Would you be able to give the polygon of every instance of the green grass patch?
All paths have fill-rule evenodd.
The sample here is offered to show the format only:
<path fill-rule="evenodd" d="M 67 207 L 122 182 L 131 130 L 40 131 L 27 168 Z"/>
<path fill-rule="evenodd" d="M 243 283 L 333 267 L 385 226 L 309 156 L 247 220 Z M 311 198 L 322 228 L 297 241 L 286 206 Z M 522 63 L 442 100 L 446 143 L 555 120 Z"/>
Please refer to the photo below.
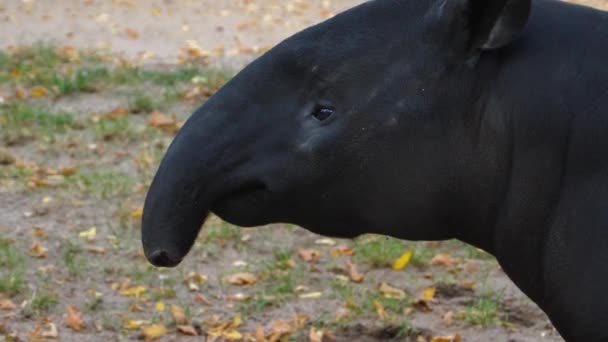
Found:
<path fill-rule="evenodd" d="M 130 121 L 126 118 L 121 118 L 117 119 L 102 119 L 92 124 L 92 130 L 93 134 L 96 139 L 104 141 L 108 141 L 127 140 L 133 137 L 134 133 L 131 128 Z"/>
<path fill-rule="evenodd" d="M 79 128 L 73 114 L 59 112 L 59 113 L 52 112 L 46 109 L 35 106 L 25 102 L 21 101 L 4 105 L 0 105 L 0 128 L 3 140 L 8 144 L 12 144 L 25 139 L 37 139 L 41 138 L 50 141 L 54 141 L 56 135 L 65 133 L 71 129 Z"/>
<path fill-rule="evenodd" d="M 225 242 L 233 240 L 240 240 L 242 233 L 241 228 L 230 224 L 223 221 L 219 223 L 205 229 L 203 235 L 203 242 L 220 241 Z"/>
<path fill-rule="evenodd" d="M 83 171 L 73 176 L 68 178 L 72 184 L 75 184 L 82 192 L 89 193 L 102 198 L 109 198 L 121 195 L 130 192 L 134 183 L 133 179 L 128 175 L 114 171 L 106 170 L 96 170 L 94 171 Z"/>
<path fill-rule="evenodd" d="M 80 253 L 82 252 L 82 248 L 78 244 L 74 243 L 68 241 L 63 254 L 63 259 L 66 267 L 70 276 L 77 276 L 83 273 L 86 268 L 86 263 L 84 258 L 80 257 Z"/>
<path fill-rule="evenodd" d="M 474 301 L 470 306 L 466 308 L 462 314 L 462 318 L 471 325 L 482 326 L 499 325 L 503 323 L 499 317 L 500 302 L 502 298 L 502 294 L 486 293 Z"/>
<path fill-rule="evenodd" d="M 368 264 L 373 267 L 381 268 L 382 267 L 390 267 L 396 258 L 402 255 L 407 250 L 406 245 L 404 242 L 394 238 L 381 236 L 367 235 L 356 239 L 356 248 L 357 252 L 355 255 L 356 262 L 360 262 Z"/>
<path fill-rule="evenodd" d="M 59 303 L 59 301 L 56 294 L 47 292 L 42 292 L 38 293 L 35 293 L 33 297 L 30 302 L 31 308 L 36 311 L 43 312 L 48 312 Z"/>
<path fill-rule="evenodd" d="M 133 95 L 130 101 L 129 106 L 129 111 L 133 113 L 146 113 L 151 112 L 156 109 L 158 109 L 158 104 L 153 98 L 142 92 L 138 92 Z"/>
<path fill-rule="evenodd" d="M 0 293 L 1 293 L 11 296 L 22 294 L 25 290 L 27 286 L 25 278 L 25 259 L 23 255 L 18 252 L 12 241 L 0 238 Z"/>

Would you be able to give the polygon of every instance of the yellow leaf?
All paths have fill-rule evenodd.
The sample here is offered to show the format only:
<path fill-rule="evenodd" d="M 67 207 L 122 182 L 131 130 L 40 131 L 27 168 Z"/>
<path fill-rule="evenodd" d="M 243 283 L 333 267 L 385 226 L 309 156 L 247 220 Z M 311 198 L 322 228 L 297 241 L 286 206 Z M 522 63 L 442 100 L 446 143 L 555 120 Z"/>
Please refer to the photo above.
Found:
<path fill-rule="evenodd" d="M 31 92 L 31 96 L 34 98 L 38 98 L 46 96 L 48 92 L 47 89 L 41 86 L 37 86 L 33 88 Z"/>
<path fill-rule="evenodd" d="M 312 293 L 307 293 L 299 295 L 299 298 L 306 299 L 312 299 L 319 298 L 322 296 L 322 292 L 310 292 Z"/>
<path fill-rule="evenodd" d="M 138 208 L 131 212 L 130 216 L 133 218 L 138 219 L 143 217 L 143 210 L 142 208 Z"/>
<path fill-rule="evenodd" d="M 83 231 L 82 230 L 79 234 L 78 233 L 79 237 L 84 238 L 88 241 L 93 241 L 96 237 L 97 228 L 95 227 L 91 227 L 90 229 Z"/>
<path fill-rule="evenodd" d="M 420 297 L 422 300 L 427 301 L 432 301 L 436 292 L 436 288 L 434 287 L 430 287 L 425 289 L 424 289 Z"/>
<path fill-rule="evenodd" d="M 397 259 L 395 260 L 392 266 L 393 270 L 397 271 L 401 270 L 407 266 L 410 261 L 414 251 L 410 249 Z"/>
<path fill-rule="evenodd" d="M 135 330 L 140 328 L 143 324 L 147 324 L 149 323 L 148 321 L 140 320 L 136 320 L 126 319 L 123 323 L 123 328 L 129 330 Z"/>
<path fill-rule="evenodd" d="M 164 325 L 156 324 L 152 324 L 154 325 L 144 326 L 141 329 L 141 331 L 143 336 L 146 341 L 157 339 L 163 336 L 167 333 L 167 331 Z"/>
<path fill-rule="evenodd" d="M 165 309 L 165 304 L 162 302 L 157 302 L 155 305 L 155 309 L 160 312 L 164 311 Z"/>
<path fill-rule="evenodd" d="M 148 290 L 143 286 L 135 286 L 133 287 L 129 287 L 121 291 L 120 292 L 121 295 L 129 297 L 138 297 L 142 294 L 146 292 Z"/>
<path fill-rule="evenodd" d="M 38 227 L 34 227 L 32 230 L 31 234 L 36 237 L 45 238 L 47 237 L 47 234 L 42 228 Z"/>
<path fill-rule="evenodd" d="M 232 331 L 225 333 L 224 336 L 227 340 L 241 340 L 242 338 L 242 334 L 235 330 L 232 330 Z"/>
<path fill-rule="evenodd" d="M 379 291 L 387 298 L 404 299 L 406 295 L 404 291 L 400 289 L 393 287 L 389 284 L 382 282 L 379 288 Z"/>

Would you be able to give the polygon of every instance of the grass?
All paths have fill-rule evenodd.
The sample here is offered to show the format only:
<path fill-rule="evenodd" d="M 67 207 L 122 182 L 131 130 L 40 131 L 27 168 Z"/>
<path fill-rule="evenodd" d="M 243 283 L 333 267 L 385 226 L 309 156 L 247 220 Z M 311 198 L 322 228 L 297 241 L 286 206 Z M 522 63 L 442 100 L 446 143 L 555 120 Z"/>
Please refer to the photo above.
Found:
<path fill-rule="evenodd" d="M 407 249 L 404 242 L 393 238 L 370 235 L 369 235 L 356 239 L 356 248 L 357 252 L 355 256 L 355 261 L 365 263 L 373 267 L 379 268 L 384 267 L 390 267 L 396 258 L 403 254 Z"/>
<path fill-rule="evenodd" d="M 37 311 L 47 312 L 51 310 L 55 306 L 59 303 L 57 295 L 53 293 L 45 292 L 41 292 L 39 293 L 34 293 L 33 297 L 30 302 L 31 308 Z"/>
<path fill-rule="evenodd" d="M 142 113 L 151 112 L 156 109 L 158 109 L 158 104 L 153 98 L 142 92 L 136 92 L 130 101 L 129 107 L 129 111 L 133 113 Z"/>
<path fill-rule="evenodd" d="M 130 122 L 127 118 L 120 118 L 118 119 L 101 119 L 92 125 L 91 129 L 94 137 L 98 140 L 105 141 L 124 141 L 129 139 L 134 135 L 131 129 Z"/>
<path fill-rule="evenodd" d="M 27 286 L 25 278 L 25 258 L 17 250 L 12 241 L 0 238 L 0 293 L 13 296 L 23 293 Z"/>
<path fill-rule="evenodd" d="M 93 171 L 83 171 L 69 178 L 71 182 L 77 186 L 82 192 L 92 194 L 95 196 L 106 199 L 121 195 L 130 192 L 134 183 L 132 178 L 125 174 L 111 170 L 95 170 Z"/>
<path fill-rule="evenodd" d="M 477 326 L 486 326 L 503 324 L 499 317 L 500 302 L 502 298 L 502 294 L 490 293 L 486 293 L 478 298 L 468 307 L 464 311 L 462 315 L 464 320 L 470 324 Z"/>
<path fill-rule="evenodd" d="M 233 240 L 239 241 L 242 234 L 242 230 L 238 227 L 225 222 L 220 222 L 204 229 L 203 241 L 207 242 L 218 241 L 225 242 Z"/>
<path fill-rule="evenodd" d="M 68 271 L 69 275 L 73 277 L 82 274 L 82 273 L 86 266 L 85 259 L 78 256 L 82 251 L 81 247 L 74 243 L 68 241 L 65 249 L 63 255 L 64 263 Z"/>
<path fill-rule="evenodd" d="M 2 138 L 9 145 L 20 140 L 29 139 L 45 138 L 47 140 L 54 140 L 55 136 L 66 132 L 78 126 L 73 114 L 60 112 L 56 113 L 22 101 L 4 105 L 0 105 L 0 126 L 2 130 Z"/>

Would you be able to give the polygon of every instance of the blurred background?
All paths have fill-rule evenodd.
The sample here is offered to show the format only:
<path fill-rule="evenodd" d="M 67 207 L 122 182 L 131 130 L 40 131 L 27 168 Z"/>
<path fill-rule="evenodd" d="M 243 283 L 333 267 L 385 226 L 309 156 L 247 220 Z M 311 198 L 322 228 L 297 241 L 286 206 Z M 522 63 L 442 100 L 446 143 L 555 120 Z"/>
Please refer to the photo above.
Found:
<path fill-rule="evenodd" d="M 102 0 L 3 0 L 0 6 L 0 334 L 7 341 L 117 341 L 138 339 L 168 341 L 210 340 L 281 341 L 562 341 L 545 316 L 510 282 L 490 255 L 457 241 L 412 243 L 369 234 L 354 240 L 328 239 L 287 224 L 243 230 L 211 217 L 188 258 L 176 269 L 156 269 L 148 264 L 142 254 L 139 229 L 144 195 L 163 153 L 186 118 L 249 61 L 297 31 L 364 1 L 358 0 Z M 583 4 L 608 9 L 608 0 L 579 0 Z"/>

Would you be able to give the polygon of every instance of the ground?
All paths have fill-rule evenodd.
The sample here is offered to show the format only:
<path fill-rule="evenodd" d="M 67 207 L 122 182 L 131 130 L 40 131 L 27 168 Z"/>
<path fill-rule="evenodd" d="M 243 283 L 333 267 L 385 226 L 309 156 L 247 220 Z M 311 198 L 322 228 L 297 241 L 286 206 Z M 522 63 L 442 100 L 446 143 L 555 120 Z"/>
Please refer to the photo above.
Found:
<path fill-rule="evenodd" d="M 223 1 L 156 0 L 62 1 L 9 0 L 0 4 L 0 127 L 0 332 L 7 340 L 116 341 L 141 338 L 168 341 L 196 340 L 191 333 L 221 340 L 386 341 L 562 341 L 543 313 L 509 281 L 492 256 L 460 242 L 408 242 L 377 236 L 364 236 L 355 240 L 326 239 L 294 226 L 278 225 L 249 229 L 236 228 L 215 218 L 208 222 L 189 257 L 178 268 L 169 270 L 150 267 L 141 252 L 139 225 L 144 194 L 166 147 L 186 117 L 247 61 L 292 33 L 361 1 L 354 0 L 312 1 L 259 0 Z M 586 2 L 608 8 L 607 0 Z"/>

